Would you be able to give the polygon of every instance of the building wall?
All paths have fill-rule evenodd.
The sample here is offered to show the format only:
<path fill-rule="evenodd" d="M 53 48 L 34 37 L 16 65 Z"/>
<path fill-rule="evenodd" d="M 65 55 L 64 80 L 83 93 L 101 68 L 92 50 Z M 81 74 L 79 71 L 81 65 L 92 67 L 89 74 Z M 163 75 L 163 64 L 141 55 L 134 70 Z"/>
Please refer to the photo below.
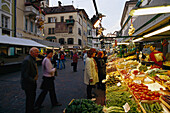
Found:
<path fill-rule="evenodd" d="M 2 19 L 2 15 L 6 17 L 8 17 L 8 29 L 7 27 L 8 31 L 10 31 L 9 35 L 12 36 L 12 29 L 13 31 L 12 26 L 12 21 L 13 13 L 12 9 L 14 1 L 15 0 L 9 0 L 11 1 L 5 0 L 0 0 L 0 35 L 4 35 L 2 32 L 2 27 L 4 28 L 6 28 L 2 26 L 2 22 L 3 22 Z"/>
<path fill-rule="evenodd" d="M 16 23 L 16 37 L 28 38 L 43 39 L 44 39 L 43 32 L 43 30 L 40 30 L 35 28 L 36 24 L 35 25 L 35 20 L 36 16 L 40 15 L 37 12 L 37 15 L 33 15 L 33 16 L 26 14 L 28 12 L 25 12 L 25 0 L 17 0 L 16 9 L 16 18 L 17 16 Z M 31 32 L 30 25 L 32 21 L 33 25 L 33 32 Z M 26 31 L 25 24 L 27 18 L 27 29 Z M 36 11 L 38 12 L 37 8 Z M 35 31 L 37 30 L 37 32 Z"/>
<path fill-rule="evenodd" d="M 82 40 L 82 34 L 81 37 L 78 33 L 78 28 L 80 28 L 81 30 L 81 35 L 82 33 L 82 28 L 81 21 L 82 21 L 81 18 L 77 12 L 70 12 L 68 13 L 48 14 L 45 16 L 45 37 L 53 36 L 57 37 L 56 38 L 55 42 L 59 42 L 60 37 L 61 38 L 64 38 L 65 43 L 66 41 L 65 45 L 69 47 L 67 48 L 73 48 L 73 46 L 80 46 L 78 47 L 83 48 L 79 45 L 78 44 L 78 39 Z M 68 28 L 69 26 L 72 27 L 72 31 L 74 32 L 70 33 L 62 33 L 48 34 L 48 29 L 50 28 L 54 28 L 56 27 L 55 22 L 51 23 L 48 23 L 48 18 L 50 17 L 54 17 L 56 20 L 56 22 L 61 22 L 61 16 L 65 17 L 64 18 L 64 22 L 66 22 L 66 19 L 69 19 L 69 16 L 73 16 L 74 21 L 75 19 L 74 25 L 69 25 Z M 74 43 L 73 45 L 71 44 L 66 44 L 68 43 L 67 40 L 68 38 L 72 38 L 74 39 Z M 80 19 L 80 23 L 79 21 Z"/>

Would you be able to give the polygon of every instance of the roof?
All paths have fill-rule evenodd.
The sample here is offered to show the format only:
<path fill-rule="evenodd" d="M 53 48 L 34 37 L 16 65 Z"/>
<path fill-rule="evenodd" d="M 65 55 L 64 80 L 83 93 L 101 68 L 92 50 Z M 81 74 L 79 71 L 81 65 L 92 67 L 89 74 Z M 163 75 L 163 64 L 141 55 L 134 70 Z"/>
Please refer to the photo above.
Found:
<path fill-rule="evenodd" d="M 53 47 L 60 48 L 60 43 L 53 42 L 45 40 L 36 39 L 32 39 L 35 41 L 44 45 L 48 46 L 49 47 Z"/>
<path fill-rule="evenodd" d="M 53 7 L 49 7 L 44 9 L 45 13 L 48 14 L 62 13 L 71 12 L 77 12 L 77 11 L 74 7 L 73 5 L 67 5 L 69 6 L 65 6 Z"/>
<path fill-rule="evenodd" d="M 131 1 L 126 1 L 125 6 L 124 4 L 124 9 L 122 15 L 121 22 L 120 23 L 122 27 L 123 25 L 123 23 L 128 9 L 129 5 L 134 4 L 134 7 L 138 1 L 139 0 L 129 0 Z"/>
<path fill-rule="evenodd" d="M 10 37 L 7 35 L 0 35 L 0 43 L 2 44 L 17 45 L 25 46 L 38 47 L 48 47 L 46 46 L 41 44 L 29 39 L 18 38 L 14 37 Z"/>

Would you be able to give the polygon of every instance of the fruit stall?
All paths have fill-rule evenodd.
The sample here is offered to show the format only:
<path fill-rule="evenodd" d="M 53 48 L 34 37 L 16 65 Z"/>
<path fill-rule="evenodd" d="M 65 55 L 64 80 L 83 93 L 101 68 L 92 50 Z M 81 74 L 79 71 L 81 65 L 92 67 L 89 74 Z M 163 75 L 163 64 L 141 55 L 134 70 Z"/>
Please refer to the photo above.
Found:
<path fill-rule="evenodd" d="M 107 111 L 115 113 L 121 112 L 136 113 L 140 112 L 147 113 L 169 113 L 170 107 L 170 70 L 163 70 L 158 67 L 155 65 L 147 66 L 142 64 L 135 60 L 130 60 L 135 58 L 135 54 L 134 56 L 130 56 L 126 58 L 116 58 L 113 56 L 109 56 L 108 59 L 107 67 L 106 68 L 107 72 L 106 79 L 102 81 L 102 82 L 106 84 L 106 104 L 105 111 Z"/>

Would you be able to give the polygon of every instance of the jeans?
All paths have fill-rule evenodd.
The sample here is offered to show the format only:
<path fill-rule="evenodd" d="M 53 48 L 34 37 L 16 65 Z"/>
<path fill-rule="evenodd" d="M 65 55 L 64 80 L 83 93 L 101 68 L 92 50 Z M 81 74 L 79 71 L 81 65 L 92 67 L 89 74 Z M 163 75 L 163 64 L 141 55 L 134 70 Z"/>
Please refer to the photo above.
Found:
<path fill-rule="evenodd" d="M 57 60 L 57 69 L 59 69 L 60 60 Z"/>
<path fill-rule="evenodd" d="M 63 59 L 61 60 L 60 61 L 60 69 L 62 69 L 62 64 L 64 67 L 65 70 L 65 60 Z"/>

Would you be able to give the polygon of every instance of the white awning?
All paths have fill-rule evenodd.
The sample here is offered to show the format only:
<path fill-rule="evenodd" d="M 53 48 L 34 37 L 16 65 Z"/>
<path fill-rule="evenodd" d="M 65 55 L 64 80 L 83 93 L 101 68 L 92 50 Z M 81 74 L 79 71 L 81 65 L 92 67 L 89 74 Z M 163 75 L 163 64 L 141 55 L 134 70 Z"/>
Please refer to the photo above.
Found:
<path fill-rule="evenodd" d="M 41 44 L 29 39 L 24 39 L 20 38 L 10 37 L 6 35 L 0 35 L 0 43 L 2 44 L 17 45 L 25 46 L 38 47 L 48 47 L 46 46 Z"/>

